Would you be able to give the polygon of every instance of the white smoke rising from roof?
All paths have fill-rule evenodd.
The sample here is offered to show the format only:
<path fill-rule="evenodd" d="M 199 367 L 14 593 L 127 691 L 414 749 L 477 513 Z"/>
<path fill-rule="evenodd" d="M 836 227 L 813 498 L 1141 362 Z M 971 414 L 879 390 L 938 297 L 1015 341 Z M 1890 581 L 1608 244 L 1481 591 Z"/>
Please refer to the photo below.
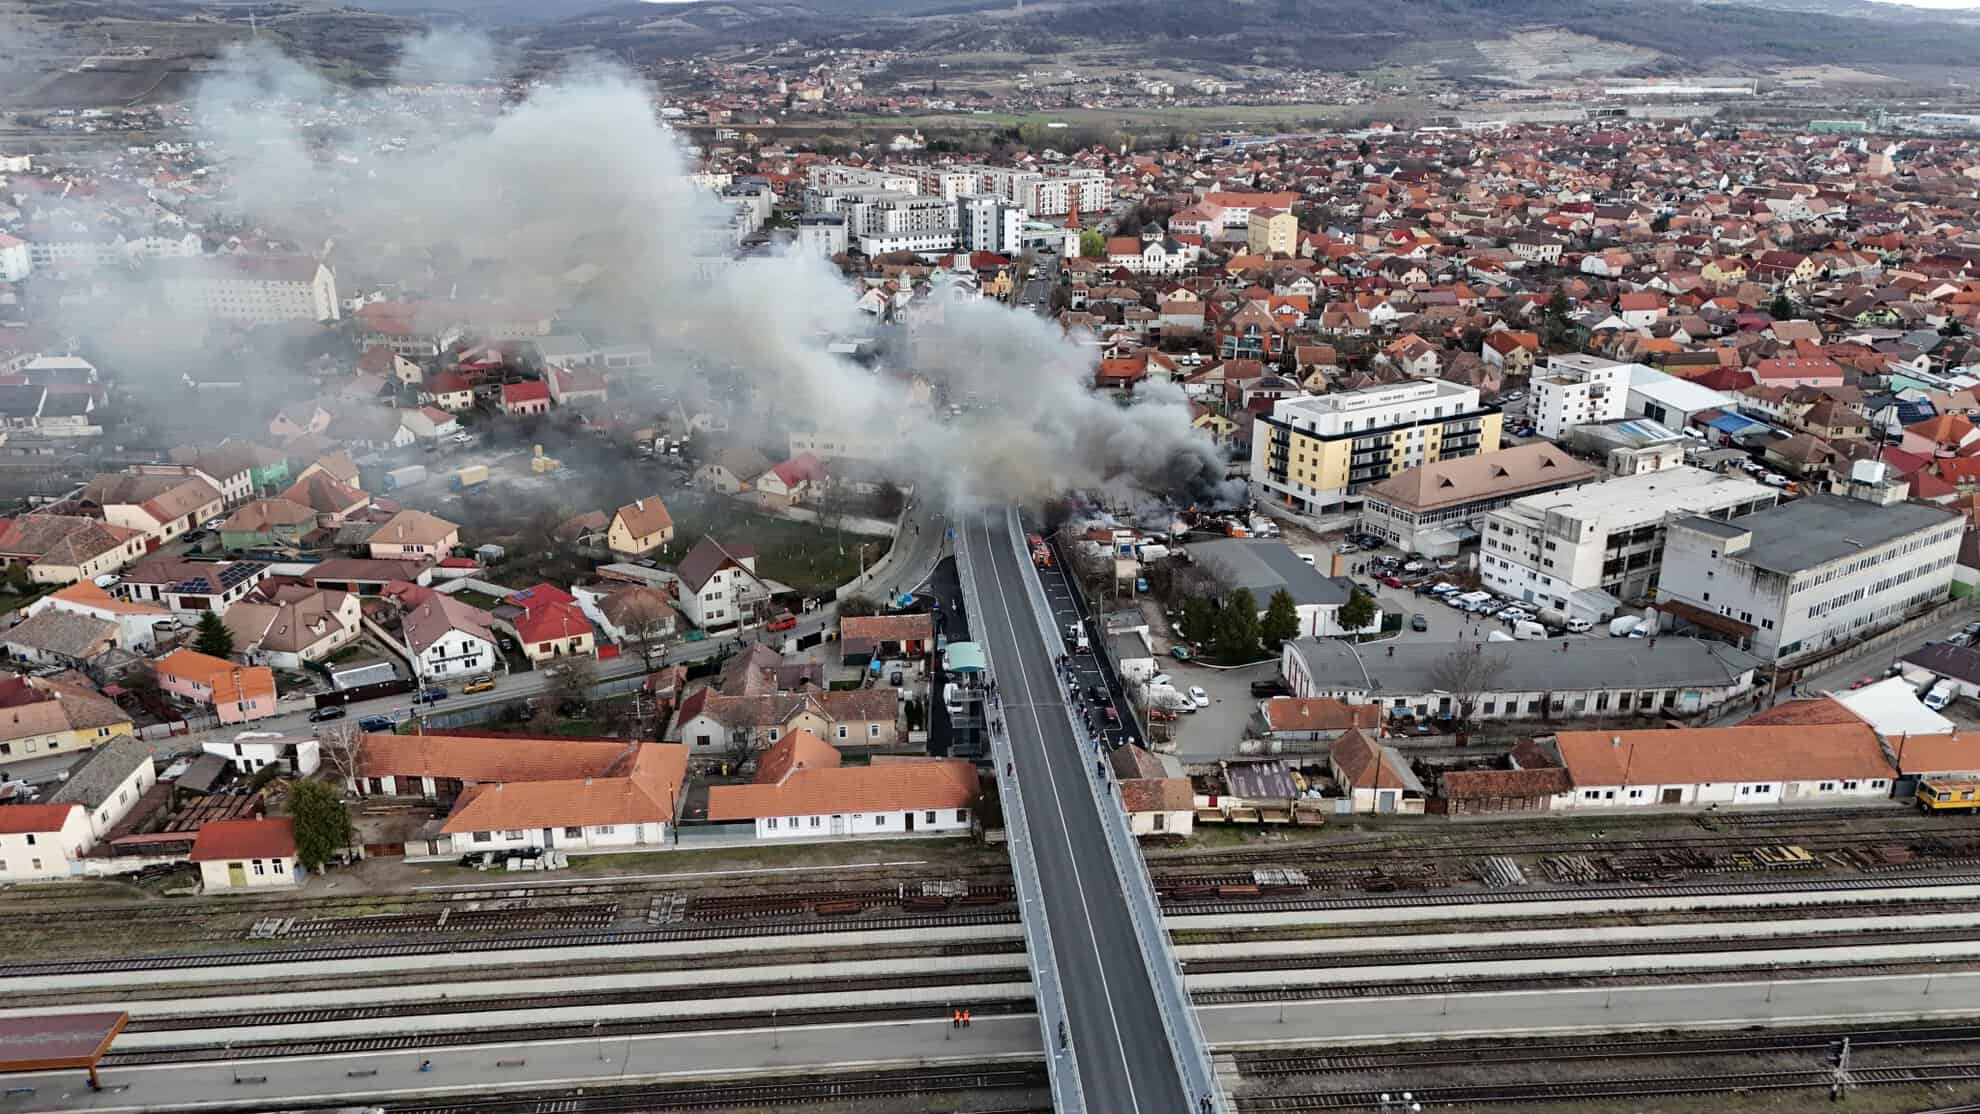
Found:
<path fill-rule="evenodd" d="M 220 142 L 241 208 L 280 232 L 308 242 L 335 241 L 330 260 L 348 294 L 354 277 L 395 275 L 407 287 L 444 299 L 462 271 L 494 298 L 550 306 L 654 345 L 658 375 L 679 384 L 735 374 L 751 389 L 748 419 L 773 433 L 781 423 L 887 436 L 902 477 L 987 501 L 1034 500 L 1111 481 L 1202 499 L 1231 499 L 1218 450 L 1189 424 L 1187 401 L 1173 387 L 1146 387 L 1129 407 L 1090 393 L 1096 351 L 1063 336 L 1057 324 L 983 300 L 918 307 L 890 337 L 886 364 L 923 377 L 959 398 L 972 392 L 983 402 L 957 424 L 942 423 L 910 398 L 905 376 L 877 373 L 825 351 L 825 338 L 871 330 L 854 289 L 825 261 L 792 255 L 729 260 L 726 209 L 708 192 L 691 187 L 681 141 L 657 119 L 654 93 L 620 68 L 594 61 L 532 86 L 524 98 L 473 126 L 440 123 L 371 94 L 335 88 L 288 59 L 254 48 L 201 88 L 197 106 Z M 423 80 L 437 67 L 458 76 L 499 72 L 501 52 L 470 36 L 439 34 L 420 39 L 406 52 L 407 79 Z M 599 276 L 575 294 L 560 278 L 588 262 Z M 330 125 L 306 131 L 297 122 L 302 107 Z"/>

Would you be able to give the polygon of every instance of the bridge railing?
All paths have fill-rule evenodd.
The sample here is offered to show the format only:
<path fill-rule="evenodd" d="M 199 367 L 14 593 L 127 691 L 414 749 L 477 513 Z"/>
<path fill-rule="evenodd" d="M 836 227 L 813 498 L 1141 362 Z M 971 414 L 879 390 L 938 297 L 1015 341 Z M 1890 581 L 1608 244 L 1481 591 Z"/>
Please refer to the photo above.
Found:
<path fill-rule="evenodd" d="M 1013 750 L 1008 735 L 1002 730 L 991 733 L 991 754 L 1008 840 L 1008 849 L 1021 905 L 1023 926 L 1054 1105 L 1057 1114 L 1083 1114 L 1086 1109 L 1073 1042 L 1069 1038 L 1069 1022 L 1049 924 L 1043 900 L 1042 884 L 1029 833 L 1025 802 L 1017 778 L 1006 771 L 1014 770 Z M 956 544 L 956 561 L 967 613 L 966 620 L 973 624 L 990 614 L 981 604 L 966 533 Z M 979 646 L 989 655 L 987 640 L 978 638 Z M 1061 1028 L 1067 1029 L 1068 1039 L 1060 1041 Z"/>
<path fill-rule="evenodd" d="M 1081 763 L 1091 791 L 1153 991 L 1163 1029 L 1193 1108 L 1181 1114 L 1225 1113 L 1229 1106 L 1216 1084 L 1208 1047 L 1190 1000 L 1155 893 L 1119 795 L 1119 783 L 1106 771 L 1108 763 L 1097 761 L 1092 765 Z M 1034 570 L 1025 580 L 1027 595 L 1048 649 L 1062 639 L 1042 585 Z M 1015 506 L 1006 511 L 1007 541 L 1017 551 L 1021 567 L 1033 568 L 1023 526 Z M 1089 741 L 1069 702 L 1062 705 L 1075 738 Z M 1106 758 L 1105 744 L 1094 744 L 1095 760 Z"/>

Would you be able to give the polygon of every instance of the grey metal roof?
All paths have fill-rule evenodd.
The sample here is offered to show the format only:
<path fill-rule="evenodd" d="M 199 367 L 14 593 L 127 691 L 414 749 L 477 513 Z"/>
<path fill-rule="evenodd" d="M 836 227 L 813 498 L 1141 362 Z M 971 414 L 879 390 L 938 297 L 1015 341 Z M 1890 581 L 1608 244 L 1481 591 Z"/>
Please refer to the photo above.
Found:
<path fill-rule="evenodd" d="M 1533 692 L 1636 688 L 1646 689 L 1723 686 L 1762 664 L 1760 659 L 1727 644 L 1663 635 L 1653 640 L 1591 637 L 1503 643 L 1382 643 L 1361 645 L 1359 664 L 1349 643 L 1341 640 L 1302 638 L 1293 643 L 1318 690 L 1369 692 L 1368 679 L 1379 683 L 1378 696 L 1403 696 L 1434 691 L 1441 664 L 1454 653 L 1476 652 L 1504 663 L 1490 688 L 1497 692 Z"/>
<path fill-rule="evenodd" d="M 1818 567 L 1922 530 L 1949 524 L 1958 513 L 1929 503 L 1907 502 L 1882 507 L 1862 500 L 1817 494 L 1736 519 L 1730 525 L 1752 534 L 1752 542 L 1738 557 L 1757 567 L 1785 574 Z"/>
<path fill-rule="evenodd" d="M 1900 658 L 1903 663 L 1913 665 L 1943 677 L 1949 677 L 1970 683 L 1980 683 L 1980 652 L 1948 642 L 1932 642 Z"/>
<path fill-rule="evenodd" d="M 1338 606 L 1348 601 L 1352 588 L 1351 583 L 1325 576 L 1303 562 L 1291 548 L 1282 541 L 1263 539 L 1220 539 L 1186 546 L 1192 559 L 1209 567 L 1225 578 L 1232 589 L 1245 588 L 1252 592 L 1261 610 L 1277 590 L 1285 587 L 1298 605 Z"/>
<path fill-rule="evenodd" d="M 80 803 L 93 810 L 104 804 L 112 793 L 142 764 L 152 759 L 152 748 L 150 743 L 130 735 L 120 735 L 93 751 L 80 763 L 70 769 L 66 780 L 50 799 L 51 803 Z"/>

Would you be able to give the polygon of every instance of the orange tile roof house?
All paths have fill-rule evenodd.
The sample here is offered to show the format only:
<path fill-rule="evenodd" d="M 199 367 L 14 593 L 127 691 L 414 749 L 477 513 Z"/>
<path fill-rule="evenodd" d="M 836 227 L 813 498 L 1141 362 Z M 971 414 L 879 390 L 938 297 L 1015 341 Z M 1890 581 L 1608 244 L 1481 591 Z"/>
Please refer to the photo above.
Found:
<path fill-rule="evenodd" d="M 441 828 L 454 853 L 520 847 L 546 847 L 577 853 L 665 846 L 680 813 L 681 791 L 686 779 L 686 748 L 675 744 L 643 743 L 628 748 L 606 776 L 483 783 L 465 789 Z"/>
<path fill-rule="evenodd" d="M 614 512 L 607 529 L 607 545 L 614 555 L 624 559 L 643 556 L 671 542 L 675 534 L 673 519 L 663 501 L 656 495 L 621 506 Z"/>
<path fill-rule="evenodd" d="M 752 823 L 757 840 L 818 840 L 878 835 L 966 834 L 972 827 L 972 811 L 980 795 L 975 765 L 962 759 L 910 758 L 851 767 L 839 765 L 838 751 L 808 731 L 793 731 L 764 754 L 753 785 L 709 787 L 708 818 L 711 823 Z"/>
<path fill-rule="evenodd" d="M 246 722 L 275 715 L 277 694 L 273 671 L 265 666 L 246 666 L 181 647 L 153 663 L 160 687 L 170 693 L 196 703 L 212 706 L 223 724 Z"/>
<path fill-rule="evenodd" d="M 686 749 L 680 745 L 596 740 L 438 735 L 414 736 L 366 734 L 360 743 L 357 772 L 346 780 L 350 790 L 368 795 L 422 797 L 453 805 L 430 852 L 441 855 L 523 847 L 549 847 L 576 853 L 664 846 L 678 817 L 686 775 Z"/>
<path fill-rule="evenodd" d="M 188 857 L 200 866 L 203 888 L 208 891 L 294 885 L 300 882 L 293 819 L 286 817 L 211 821 L 199 828 Z"/>
<path fill-rule="evenodd" d="M 1297 698 L 1293 697 L 1278 697 L 1263 701 L 1258 705 L 1260 718 L 1267 733 L 1279 743 L 1332 741 L 1350 729 L 1359 729 L 1379 737 L 1382 719 L 1381 708 L 1376 704 L 1350 704 L 1328 697 Z"/>
<path fill-rule="evenodd" d="M 1741 726 L 1672 730 L 1562 732 L 1552 741 L 1574 785 L 1571 796 L 1556 807 L 1601 808 L 1653 805 L 1753 805 L 1888 798 L 1894 770 L 1873 728 L 1859 723 Z"/>

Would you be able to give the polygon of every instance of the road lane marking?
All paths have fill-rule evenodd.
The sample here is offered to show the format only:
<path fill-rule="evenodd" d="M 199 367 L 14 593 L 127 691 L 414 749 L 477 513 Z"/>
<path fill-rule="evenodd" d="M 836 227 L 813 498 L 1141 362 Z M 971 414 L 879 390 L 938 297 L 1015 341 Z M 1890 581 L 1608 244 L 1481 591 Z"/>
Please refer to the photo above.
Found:
<path fill-rule="evenodd" d="M 1060 819 L 1058 837 L 1063 842 L 1073 874 L 1094 960 L 1094 971 L 1098 975 L 1106 1001 L 1107 1014 L 1116 1042 L 1122 1076 L 1126 1082 L 1132 1110 L 1141 1110 L 1134 1083 L 1133 1071 L 1125 1051 L 1125 1045 L 1093 920 L 1078 856 L 1072 846 L 1061 791 L 1045 745 L 1043 728 L 1025 671 L 1023 660 L 1018 660 L 1016 672 L 1018 680 L 1025 693 L 1026 709 L 1033 719 L 1039 743 L 1038 753 L 1052 787 L 1054 805 Z M 1007 630 L 1015 656 L 1021 656 L 1017 623 L 1011 612 L 1009 591 L 992 555 L 992 569 L 999 586 L 999 603 L 1007 622 Z M 986 521 L 984 525 L 984 539 L 987 546 L 995 546 Z M 1080 747 L 1079 761 L 1085 761 L 1084 748 Z"/>

